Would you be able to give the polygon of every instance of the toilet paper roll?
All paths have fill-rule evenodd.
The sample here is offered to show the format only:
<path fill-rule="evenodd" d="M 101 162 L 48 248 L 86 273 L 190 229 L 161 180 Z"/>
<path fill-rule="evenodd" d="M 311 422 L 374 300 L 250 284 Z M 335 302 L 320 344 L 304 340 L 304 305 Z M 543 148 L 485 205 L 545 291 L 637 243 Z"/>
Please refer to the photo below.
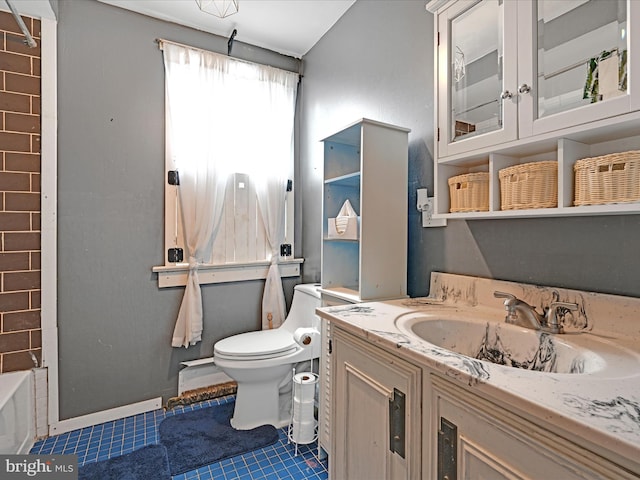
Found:
<path fill-rule="evenodd" d="M 293 380 L 293 408 L 291 438 L 295 443 L 306 444 L 313 442 L 317 437 L 317 422 L 314 417 L 315 399 L 315 391 L 318 380 L 318 375 L 310 372 L 302 372 L 294 375 Z"/>
<path fill-rule="evenodd" d="M 314 373 L 310 372 L 302 372 L 294 375 L 293 380 L 294 384 L 302 385 L 313 384 L 317 383 L 318 379 L 318 375 Z"/>
<path fill-rule="evenodd" d="M 311 421 L 294 421 L 292 431 L 292 439 L 295 443 L 302 444 L 307 444 L 311 443 L 316 440 L 316 427 L 317 423 L 313 420 Z"/>
<path fill-rule="evenodd" d="M 294 341 L 299 345 L 304 348 L 309 347 L 319 341 L 320 334 L 317 329 L 311 328 L 299 328 L 294 331 Z"/>
<path fill-rule="evenodd" d="M 310 402 L 308 403 L 299 403 L 295 404 L 293 411 L 293 422 L 302 422 L 309 421 L 314 418 L 314 402 Z"/>
<path fill-rule="evenodd" d="M 312 373 L 304 372 L 295 375 L 293 387 L 294 392 L 293 407 L 293 414 L 294 420 L 305 421 L 314 420 L 315 392 L 315 386 L 318 380 L 318 376 Z"/>
<path fill-rule="evenodd" d="M 315 392 L 307 391 L 299 391 L 294 393 L 294 401 L 297 402 L 301 404 L 305 403 L 309 403 L 313 404 L 315 396 L 314 395 Z"/>
<path fill-rule="evenodd" d="M 310 372 L 303 372 L 295 375 L 294 374 L 293 383 L 294 403 L 304 403 L 313 402 L 315 397 L 315 387 L 318 381 L 318 375 Z"/>

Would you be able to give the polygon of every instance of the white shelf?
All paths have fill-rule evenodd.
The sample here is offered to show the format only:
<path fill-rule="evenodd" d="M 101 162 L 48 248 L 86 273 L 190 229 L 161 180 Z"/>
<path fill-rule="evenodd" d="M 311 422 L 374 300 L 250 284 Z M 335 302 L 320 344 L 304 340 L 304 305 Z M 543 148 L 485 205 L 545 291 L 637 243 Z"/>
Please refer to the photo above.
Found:
<path fill-rule="evenodd" d="M 640 202 L 617 204 L 609 204 L 571 207 L 538 209 L 504 210 L 478 212 L 450 213 L 433 215 L 433 218 L 456 219 L 486 219 L 509 218 L 553 217 L 584 216 L 611 215 L 640 214 Z"/>
<path fill-rule="evenodd" d="M 322 248 L 322 287 L 333 296 L 350 303 L 383 298 L 397 298 L 406 296 L 407 214 L 408 130 L 391 125 L 366 119 L 362 119 L 324 139 L 324 164 Z M 328 220 L 335 217 L 346 200 L 350 202 L 359 217 L 358 240 L 348 240 L 337 238 L 328 238 Z"/>
<path fill-rule="evenodd" d="M 360 182 L 360 172 L 355 172 L 353 173 L 347 174 L 331 178 L 325 180 L 325 184 L 331 184 L 347 186 L 352 187 L 358 187 Z"/>
<path fill-rule="evenodd" d="M 578 142 L 571 138 L 554 138 L 551 142 L 535 144 L 533 150 L 505 148 L 495 148 L 480 160 L 475 158 L 467 164 L 459 163 L 439 162 L 435 168 L 437 185 L 436 208 L 433 218 L 452 219 L 467 219 L 556 217 L 640 214 L 640 201 L 625 203 L 611 203 L 596 205 L 574 206 L 574 166 L 577 160 L 591 157 L 632 150 L 640 150 L 640 135 L 623 137 L 618 134 L 606 141 L 596 142 L 591 138 L 589 143 Z M 532 161 L 558 160 L 558 206 L 554 208 L 511 210 L 500 210 L 500 184 L 498 172 L 503 168 Z M 486 171 L 490 173 L 489 211 L 449 213 L 450 201 L 447 179 L 453 176 L 474 171 Z"/>
<path fill-rule="evenodd" d="M 357 287 L 353 288 L 343 287 L 336 287 L 332 288 L 320 288 L 321 293 L 343 300 L 349 303 L 358 303 L 361 301 Z"/>
<path fill-rule="evenodd" d="M 359 241 L 359 239 L 350 239 L 334 238 L 324 237 L 323 240 L 329 242 L 345 242 L 358 243 Z"/>

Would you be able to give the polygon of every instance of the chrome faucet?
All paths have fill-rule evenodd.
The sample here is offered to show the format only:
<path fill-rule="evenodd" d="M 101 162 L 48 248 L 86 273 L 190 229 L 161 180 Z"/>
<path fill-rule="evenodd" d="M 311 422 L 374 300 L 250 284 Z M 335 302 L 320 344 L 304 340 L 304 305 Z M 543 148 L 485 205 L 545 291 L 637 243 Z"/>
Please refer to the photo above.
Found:
<path fill-rule="evenodd" d="M 536 308 L 519 299 L 513 294 L 495 291 L 493 295 L 497 298 L 504 298 L 504 304 L 507 314 L 504 322 L 532 329 L 539 330 L 551 333 L 563 333 L 564 329 L 562 324 L 558 318 L 558 309 L 563 308 L 572 311 L 578 310 L 578 305 L 574 303 L 562 302 L 552 302 L 549 307 L 545 308 L 543 314 L 539 313 Z"/>

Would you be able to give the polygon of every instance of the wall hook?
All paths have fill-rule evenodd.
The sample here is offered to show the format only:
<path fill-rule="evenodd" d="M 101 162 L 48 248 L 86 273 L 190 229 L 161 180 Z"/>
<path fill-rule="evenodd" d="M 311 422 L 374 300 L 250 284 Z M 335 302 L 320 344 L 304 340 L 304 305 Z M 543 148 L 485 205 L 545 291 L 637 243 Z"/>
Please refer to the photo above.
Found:
<path fill-rule="evenodd" d="M 235 36 L 237 35 L 237 29 L 234 29 L 232 32 L 227 44 L 228 46 L 228 56 L 232 55 L 231 54 L 232 49 Z"/>

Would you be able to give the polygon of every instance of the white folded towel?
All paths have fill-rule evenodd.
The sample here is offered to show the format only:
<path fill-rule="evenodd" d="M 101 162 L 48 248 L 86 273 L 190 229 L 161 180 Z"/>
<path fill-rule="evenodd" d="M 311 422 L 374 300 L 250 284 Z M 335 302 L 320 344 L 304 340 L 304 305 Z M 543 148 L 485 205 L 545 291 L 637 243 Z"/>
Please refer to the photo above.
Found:
<path fill-rule="evenodd" d="M 350 216 L 351 217 L 357 217 L 357 215 L 351 204 L 348 198 L 344 203 L 336 217 L 335 223 L 336 227 L 336 231 L 340 234 L 342 234 L 346 231 Z"/>

